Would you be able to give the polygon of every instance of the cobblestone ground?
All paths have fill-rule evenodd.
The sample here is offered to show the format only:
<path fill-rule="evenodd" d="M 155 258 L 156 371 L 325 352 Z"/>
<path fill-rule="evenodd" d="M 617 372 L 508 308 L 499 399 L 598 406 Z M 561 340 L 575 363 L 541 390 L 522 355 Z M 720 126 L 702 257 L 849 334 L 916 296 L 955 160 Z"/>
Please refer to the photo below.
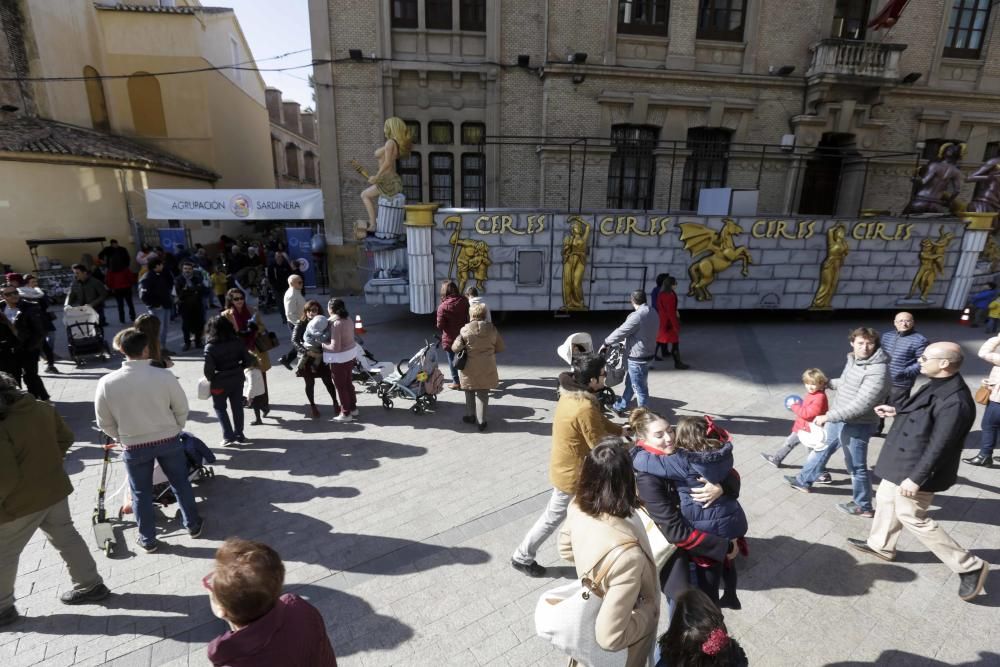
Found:
<path fill-rule="evenodd" d="M 113 595 L 103 606 L 63 607 L 56 596 L 70 584 L 64 566 L 39 533 L 22 554 L 17 583 L 18 606 L 26 619 L 0 633 L 0 665 L 206 665 L 205 644 L 225 628 L 212 616 L 200 582 L 220 541 L 231 534 L 265 541 L 277 548 L 287 563 L 287 588 L 308 598 L 323 612 L 341 665 L 562 665 L 565 661 L 534 635 L 532 615 L 538 594 L 556 581 L 528 579 L 509 568 L 510 552 L 545 504 L 554 380 L 561 367 L 554 348 L 570 332 L 586 329 L 599 340 L 617 323 L 618 315 L 566 321 L 539 314 L 498 323 L 508 349 L 501 357 L 502 390 L 494 396 L 486 434 L 461 423 L 463 395 L 446 389 L 434 414 L 415 416 L 403 400 L 386 412 L 372 394 L 361 394 L 359 422 L 334 424 L 329 406 L 317 422 L 304 417 L 301 381 L 279 366 L 268 374 L 273 411 L 265 426 L 247 426 L 253 444 L 217 451 L 216 477 L 195 487 L 207 526 L 201 539 L 190 539 L 173 518 L 159 520 L 164 546 L 157 554 L 136 553 L 134 525 L 125 524 L 119 553 L 111 560 L 94 551 Z M 741 563 L 741 611 L 726 614 L 730 631 L 744 643 L 753 665 L 1000 665 L 1000 642 L 996 630 L 1000 575 L 990 575 L 986 593 L 970 604 L 957 599 L 958 579 L 906 533 L 894 564 L 868 559 L 845 548 L 845 538 L 866 536 L 870 522 L 839 513 L 833 505 L 850 497 L 840 455 L 831 462 L 836 483 L 807 496 L 791 489 L 757 454 L 777 447 L 792 425 L 782 397 L 801 390 L 797 379 L 804 368 L 815 365 L 837 375 L 848 350 L 845 333 L 856 323 L 890 327 L 891 314 L 865 320 L 785 321 L 702 322 L 685 325 L 683 346 L 689 372 L 658 364 L 649 377 L 654 407 L 670 416 L 712 412 L 736 436 L 736 462 L 744 480 L 742 501 L 750 520 L 751 556 Z M 91 428 L 94 382 L 116 362 L 78 368 L 61 361 L 62 376 L 44 378 L 60 411 L 69 419 L 78 439 L 66 462 L 76 490 L 70 500 L 78 528 L 91 541 L 89 522 L 101 470 L 99 436 Z M 1000 560 L 998 471 L 962 465 L 959 485 L 935 499 L 934 516 L 962 543 L 993 564 Z M 432 320 L 389 309 L 362 308 L 369 330 L 367 345 L 381 361 L 409 357 L 432 332 Z M 961 340 L 970 358 L 964 373 L 972 385 L 987 369 L 975 356 L 983 330 L 958 327 L 951 318 L 917 323 L 930 338 Z M 192 398 L 189 429 L 214 446 L 222 434 L 208 403 Z M 202 367 L 198 355 L 179 355 L 174 370 L 193 398 Z M 538 557 L 555 577 L 574 576 L 549 542 Z M 113 467 L 113 490 L 124 484 L 121 464 Z M 788 458 L 793 473 L 805 456 L 798 450 Z M 875 438 L 869 460 L 873 463 L 883 441 Z M 978 422 L 966 448 L 973 452 L 978 436 Z M 176 324 L 168 346 L 180 349 Z M 273 315 L 271 327 L 288 337 Z"/>

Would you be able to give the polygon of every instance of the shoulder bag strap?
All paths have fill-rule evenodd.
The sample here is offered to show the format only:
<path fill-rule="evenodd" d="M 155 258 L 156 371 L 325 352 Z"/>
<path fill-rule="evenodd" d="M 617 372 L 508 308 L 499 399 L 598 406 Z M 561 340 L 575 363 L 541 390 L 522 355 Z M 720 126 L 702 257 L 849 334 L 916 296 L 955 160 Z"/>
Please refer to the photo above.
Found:
<path fill-rule="evenodd" d="M 629 541 L 617 545 L 608 551 L 602 559 L 604 562 L 594 578 L 590 582 L 593 588 L 600 592 L 599 594 L 603 596 L 604 589 L 603 586 L 604 580 L 615 563 L 624 552 L 633 547 L 639 546 L 638 541 Z"/>

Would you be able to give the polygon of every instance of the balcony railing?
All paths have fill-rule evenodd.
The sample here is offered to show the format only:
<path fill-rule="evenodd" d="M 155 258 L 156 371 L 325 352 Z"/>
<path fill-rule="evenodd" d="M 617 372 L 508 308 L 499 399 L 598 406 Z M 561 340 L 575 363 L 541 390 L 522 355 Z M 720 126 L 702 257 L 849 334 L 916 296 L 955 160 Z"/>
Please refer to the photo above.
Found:
<path fill-rule="evenodd" d="M 873 43 L 834 38 L 828 38 L 811 46 L 812 58 L 806 77 L 832 75 L 856 77 L 866 77 L 886 81 L 900 79 L 899 66 L 900 55 L 907 45 L 891 43 Z"/>

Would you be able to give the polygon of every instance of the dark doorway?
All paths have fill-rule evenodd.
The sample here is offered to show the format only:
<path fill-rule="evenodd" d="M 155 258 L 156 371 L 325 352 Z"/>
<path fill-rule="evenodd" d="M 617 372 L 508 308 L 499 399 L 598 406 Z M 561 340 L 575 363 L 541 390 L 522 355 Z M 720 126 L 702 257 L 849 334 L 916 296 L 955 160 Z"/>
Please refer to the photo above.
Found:
<path fill-rule="evenodd" d="M 843 133 L 824 133 L 819 145 L 806 164 L 799 206 L 799 213 L 807 215 L 833 215 L 836 211 L 845 158 L 856 154 L 854 147 L 855 138 L 853 134 Z"/>

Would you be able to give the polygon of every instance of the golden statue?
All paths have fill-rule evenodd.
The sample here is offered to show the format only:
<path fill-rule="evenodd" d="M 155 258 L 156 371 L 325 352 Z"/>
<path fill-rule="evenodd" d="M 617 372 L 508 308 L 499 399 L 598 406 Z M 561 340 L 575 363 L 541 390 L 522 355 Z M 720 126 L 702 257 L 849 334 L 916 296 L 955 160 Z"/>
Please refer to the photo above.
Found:
<path fill-rule="evenodd" d="M 928 238 L 921 241 L 921 248 L 919 254 L 920 264 L 906 298 L 910 298 L 919 292 L 921 301 L 927 302 L 929 293 L 940 274 L 944 269 L 944 258 L 948 247 L 954 238 L 954 233 L 946 232 L 943 226 L 939 229 L 939 236 L 936 242 Z"/>
<path fill-rule="evenodd" d="M 746 246 L 735 247 L 732 238 L 742 234 L 744 230 L 731 218 L 723 218 L 723 229 L 717 232 L 706 226 L 698 223 L 680 223 L 681 232 L 680 239 L 694 260 L 688 269 L 690 284 L 688 296 L 693 296 L 699 301 L 709 301 L 713 298 L 708 288 L 718 275 L 738 260 L 742 261 L 742 277 L 748 276 L 748 266 L 754 262 Z"/>
<path fill-rule="evenodd" d="M 846 227 L 842 224 L 838 224 L 827 230 L 827 255 L 821 266 L 819 277 L 819 285 L 810 308 L 818 310 L 830 309 L 833 297 L 836 292 L 841 268 L 850 250 L 846 238 Z"/>
<path fill-rule="evenodd" d="M 1000 266 L 1000 246 L 992 234 L 987 239 L 986 245 L 980 256 L 980 260 L 989 262 L 991 272 L 996 272 Z"/>
<path fill-rule="evenodd" d="M 583 281 L 589 249 L 588 245 L 592 226 L 579 216 L 572 216 L 567 220 L 570 229 L 564 237 L 562 247 L 562 259 L 563 263 L 562 282 L 563 310 L 570 311 L 588 310 L 584 300 Z"/>
<path fill-rule="evenodd" d="M 378 163 L 378 171 L 372 176 L 356 161 L 351 162 L 356 171 L 366 178 L 370 186 L 361 193 L 361 198 L 368 214 L 367 230 L 375 230 L 376 222 L 377 200 L 379 196 L 392 197 L 402 192 L 402 181 L 395 169 L 397 159 L 409 156 L 412 142 L 412 137 L 404 121 L 397 117 L 389 117 L 384 124 L 385 144 L 374 152 Z"/>
<path fill-rule="evenodd" d="M 462 222 L 461 216 L 453 215 L 447 217 L 443 224 L 447 226 L 454 225 L 455 229 L 450 238 L 449 242 L 452 246 L 452 257 L 449 266 L 448 275 L 450 279 L 457 263 L 457 272 L 456 279 L 460 292 L 464 293 L 470 272 L 476 282 L 476 288 L 481 292 L 486 292 L 485 283 L 488 278 L 488 268 L 492 263 L 487 242 L 460 237 Z"/>

